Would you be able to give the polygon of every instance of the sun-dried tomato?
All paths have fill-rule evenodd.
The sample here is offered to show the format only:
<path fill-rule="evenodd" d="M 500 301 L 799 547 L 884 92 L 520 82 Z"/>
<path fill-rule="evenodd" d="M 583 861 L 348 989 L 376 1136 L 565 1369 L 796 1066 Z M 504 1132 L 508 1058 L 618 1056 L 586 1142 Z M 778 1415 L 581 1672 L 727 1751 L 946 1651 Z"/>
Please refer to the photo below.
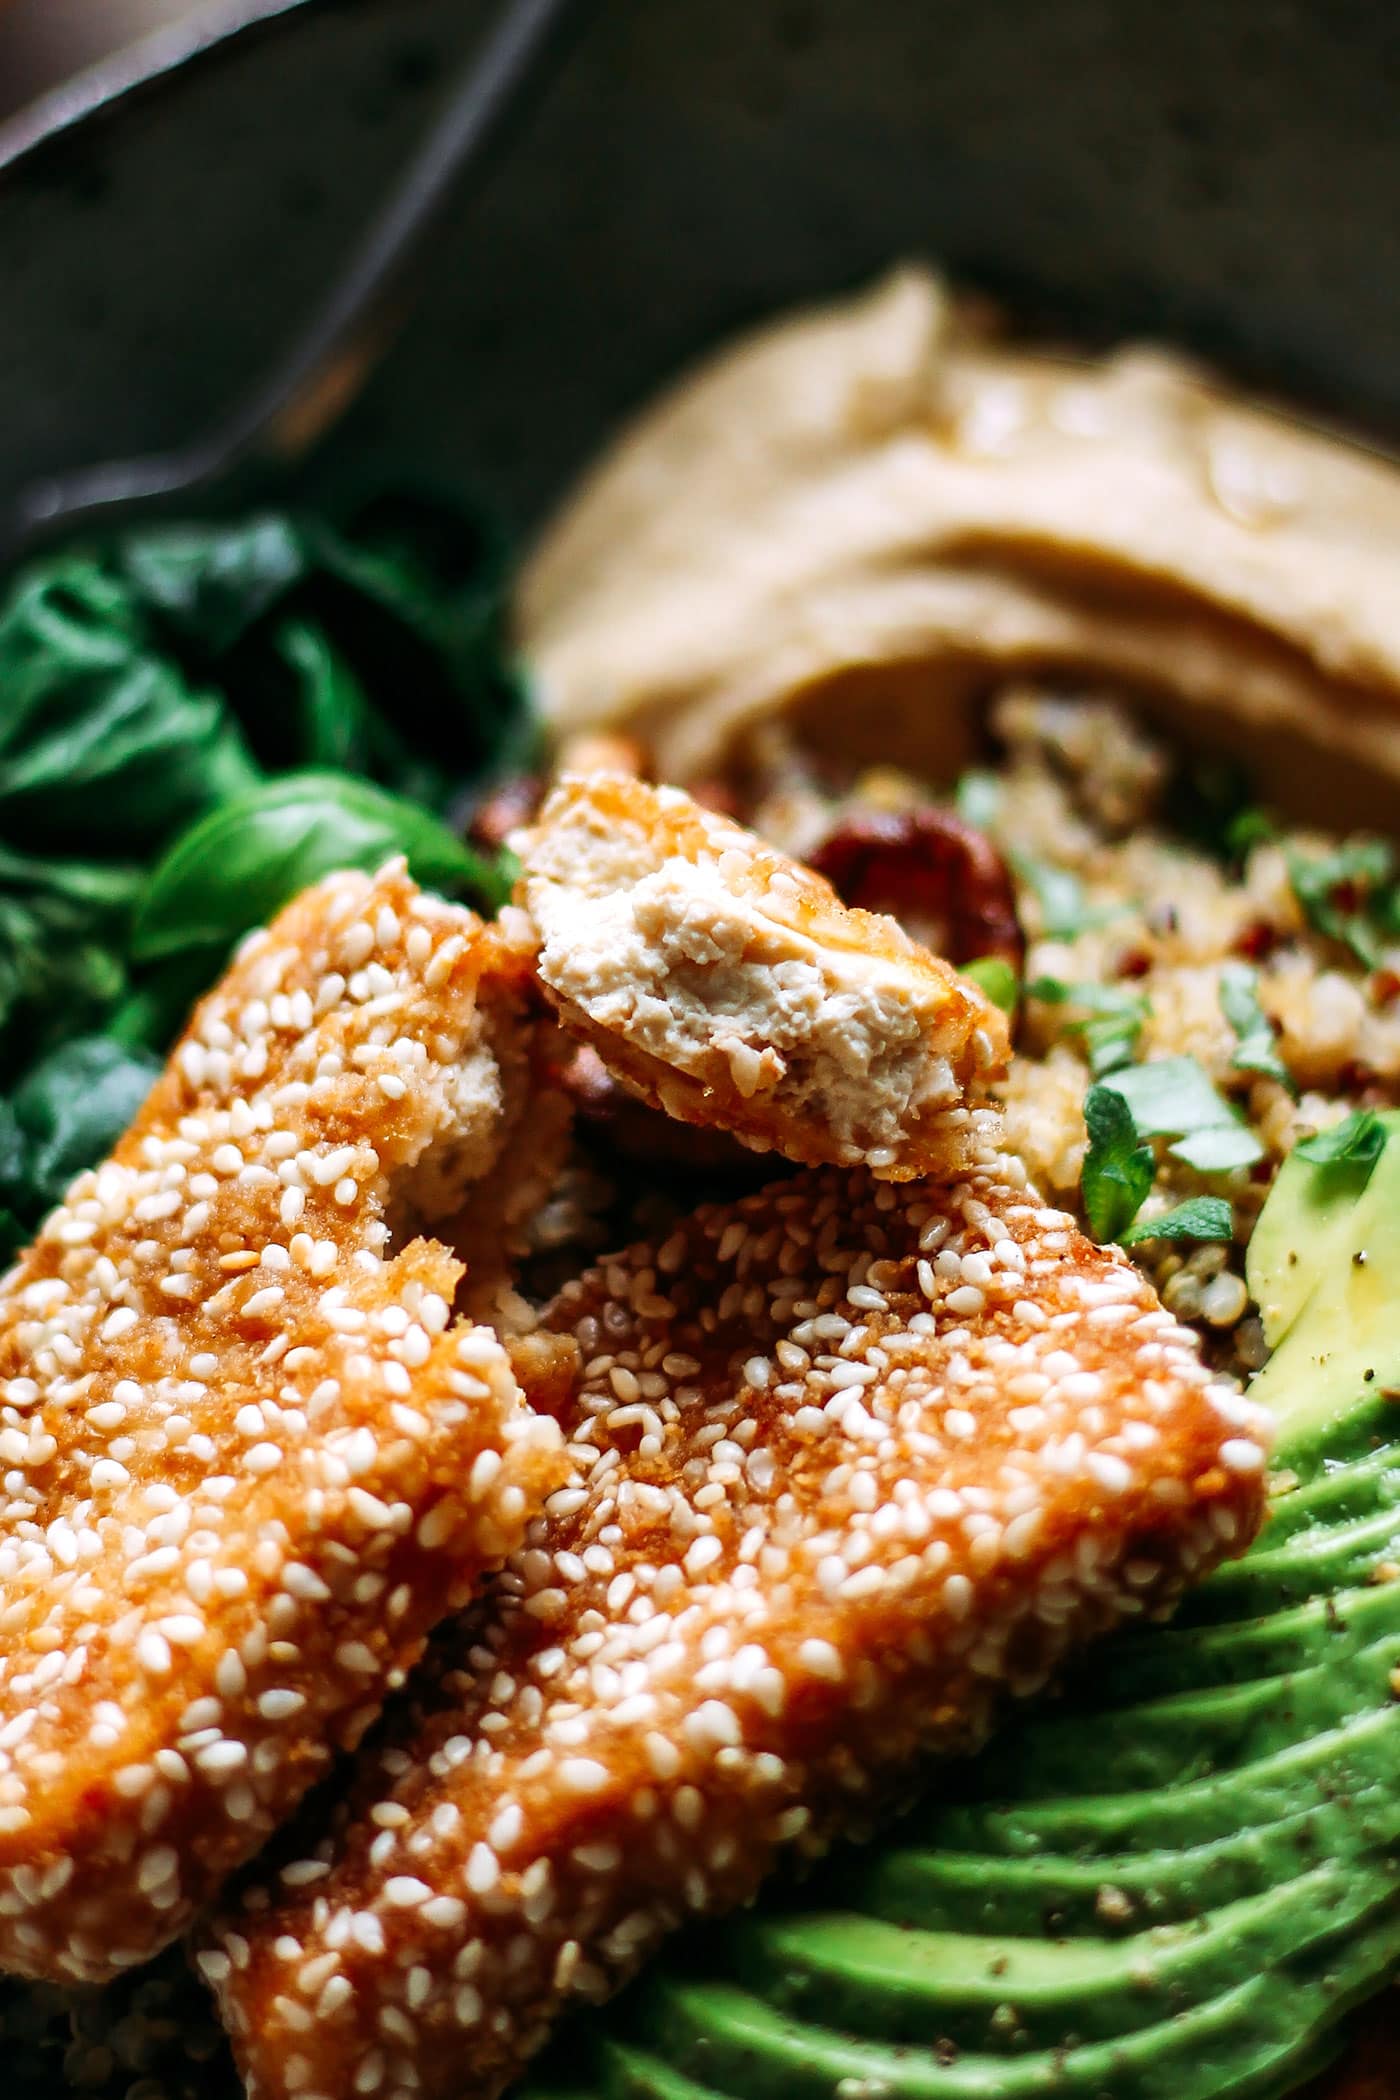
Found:
<path fill-rule="evenodd" d="M 828 879 L 847 904 L 894 916 L 912 936 L 957 966 L 989 955 L 1004 958 L 1020 976 L 1024 968 L 1025 938 L 1016 913 L 1014 884 L 1006 863 L 990 839 L 952 812 L 925 803 L 903 809 L 855 811 L 843 819 L 811 857 L 811 865 Z"/>

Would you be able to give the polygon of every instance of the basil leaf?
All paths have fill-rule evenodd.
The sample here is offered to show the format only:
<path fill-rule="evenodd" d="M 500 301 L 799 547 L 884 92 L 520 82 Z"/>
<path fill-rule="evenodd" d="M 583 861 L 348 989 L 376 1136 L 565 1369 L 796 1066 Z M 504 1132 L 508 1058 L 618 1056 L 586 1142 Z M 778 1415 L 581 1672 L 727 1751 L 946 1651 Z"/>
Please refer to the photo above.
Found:
<path fill-rule="evenodd" d="M 1290 881 L 1305 916 L 1314 929 L 1346 946 L 1364 967 L 1374 969 L 1381 962 L 1380 934 L 1392 930 L 1394 855 L 1389 845 L 1378 839 L 1351 839 L 1331 853 L 1311 857 L 1292 850 L 1286 855 Z"/>
<path fill-rule="evenodd" d="M 1016 971 L 1003 956 L 984 956 L 959 966 L 960 973 L 978 984 L 990 1000 L 1005 1012 L 1014 1013 L 1019 1001 L 1021 987 Z"/>
<path fill-rule="evenodd" d="M 1042 976 L 1026 986 L 1026 996 L 1054 1005 L 1070 1005 L 1084 1010 L 1063 1023 L 1067 1032 L 1078 1032 L 1084 1040 L 1093 1076 L 1101 1077 L 1132 1061 L 1142 1027 L 1151 1010 L 1147 997 L 1119 985 L 1077 984 Z"/>
<path fill-rule="evenodd" d="M 1258 1002 L 1258 973 L 1247 963 L 1230 961 L 1222 969 L 1219 986 L 1220 1007 L 1239 1040 L 1231 1063 L 1235 1069 L 1258 1072 L 1282 1085 L 1296 1099 L 1298 1090 L 1295 1080 L 1279 1056 L 1272 1023 Z"/>
<path fill-rule="evenodd" d="M 1104 1084 L 1090 1087 L 1083 1108 L 1089 1140 L 1081 1175 L 1081 1194 L 1086 1216 L 1096 1238 L 1102 1242 L 1118 1241 L 1134 1219 L 1153 1183 L 1155 1170 L 1151 1148 L 1141 1144 L 1133 1116 L 1122 1095 Z"/>
<path fill-rule="evenodd" d="M 1233 1237 L 1233 1210 L 1228 1202 L 1216 1196 L 1202 1196 L 1189 1199 L 1156 1217 L 1137 1222 L 1120 1235 L 1120 1244 L 1127 1245 L 1156 1240 L 1230 1241 Z"/>
<path fill-rule="evenodd" d="M 290 774 L 218 810 L 180 837 L 152 873 L 136 911 L 131 947 L 137 962 L 158 962 L 193 950 L 223 955 L 243 933 L 267 921 L 301 889 L 340 868 L 372 870 L 397 852 L 405 853 L 417 881 L 453 896 L 468 891 L 494 904 L 502 900 L 496 871 L 424 810 L 373 785 L 331 773 Z"/>
<path fill-rule="evenodd" d="M 1189 1055 L 1154 1060 L 1115 1072 L 1103 1083 L 1121 1094 L 1143 1136 L 1168 1136 L 1171 1155 L 1202 1172 L 1217 1172 L 1252 1163 L 1263 1156 L 1263 1147 L 1232 1106 L 1222 1098 L 1197 1060 Z"/>
<path fill-rule="evenodd" d="M 1320 1165 L 1373 1168 L 1387 1142 L 1387 1129 L 1376 1112 L 1368 1108 L 1355 1111 L 1331 1128 L 1299 1140 L 1293 1149 L 1298 1157 Z"/>
<path fill-rule="evenodd" d="M 1024 852 L 1012 851 L 1009 856 L 1016 872 L 1035 896 L 1040 906 L 1043 936 L 1049 939 L 1070 940 L 1121 915 L 1125 906 L 1093 904 L 1086 898 L 1081 880 L 1073 871 Z"/>
<path fill-rule="evenodd" d="M 131 909 L 141 883 L 140 871 L 124 864 L 42 859 L 0 844 L 0 1081 L 63 1037 L 98 1024 L 125 987 L 124 947 Z"/>
<path fill-rule="evenodd" d="M 138 607 L 117 577 L 95 561 L 66 557 L 21 577 L 0 610 L 0 688 L 6 699 L 0 719 L 0 828 L 8 840 L 44 852 L 145 851 L 218 801 L 253 786 L 259 775 L 237 724 L 218 695 L 197 689 L 177 666 L 153 649 Z"/>

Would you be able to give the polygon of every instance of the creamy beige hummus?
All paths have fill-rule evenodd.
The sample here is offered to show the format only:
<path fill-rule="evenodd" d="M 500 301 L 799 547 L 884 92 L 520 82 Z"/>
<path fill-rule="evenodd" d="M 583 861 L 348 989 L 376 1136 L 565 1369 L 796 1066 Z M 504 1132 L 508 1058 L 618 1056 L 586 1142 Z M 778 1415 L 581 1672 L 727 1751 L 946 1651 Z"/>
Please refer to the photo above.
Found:
<path fill-rule="evenodd" d="M 1237 400 L 1181 360 L 1133 348 L 1090 362 L 991 340 L 927 270 L 905 267 L 860 298 L 782 321 L 719 355 L 645 411 L 586 478 L 523 571 L 516 622 L 549 719 L 563 732 L 606 724 L 642 735 L 662 777 L 691 780 L 720 764 L 756 721 L 778 707 L 796 712 L 808 737 L 859 758 L 901 758 L 948 775 L 966 758 L 970 703 L 1010 673 L 1036 672 L 1138 692 L 1149 707 L 1246 754 L 1265 793 L 1315 805 L 1344 790 L 1351 821 L 1386 816 L 1400 773 L 1400 468 L 1386 457 Z"/>

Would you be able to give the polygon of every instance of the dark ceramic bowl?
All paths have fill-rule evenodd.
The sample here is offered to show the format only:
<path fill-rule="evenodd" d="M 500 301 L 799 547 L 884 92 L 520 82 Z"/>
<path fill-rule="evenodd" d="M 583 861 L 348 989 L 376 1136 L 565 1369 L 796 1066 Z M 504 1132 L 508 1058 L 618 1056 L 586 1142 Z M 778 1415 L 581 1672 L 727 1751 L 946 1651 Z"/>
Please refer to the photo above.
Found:
<path fill-rule="evenodd" d="M 568 61 L 485 194 L 465 202 L 440 241 L 429 296 L 318 472 L 381 456 L 482 482 L 521 521 L 533 515 L 621 410 L 714 335 L 787 300 L 857 281 L 897 255 L 921 251 L 1087 337 L 1159 332 L 1392 431 L 1400 422 L 1400 216 L 1396 213 L 1400 13 L 1366 0 L 1054 0 L 598 0 Z M 98 72 L 0 133 L 0 491 L 29 473 L 182 439 L 235 394 L 326 280 L 418 127 L 439 75 L 485 17 L 481 0 L 217 0 L 200 33 L 177 32 Z"/>

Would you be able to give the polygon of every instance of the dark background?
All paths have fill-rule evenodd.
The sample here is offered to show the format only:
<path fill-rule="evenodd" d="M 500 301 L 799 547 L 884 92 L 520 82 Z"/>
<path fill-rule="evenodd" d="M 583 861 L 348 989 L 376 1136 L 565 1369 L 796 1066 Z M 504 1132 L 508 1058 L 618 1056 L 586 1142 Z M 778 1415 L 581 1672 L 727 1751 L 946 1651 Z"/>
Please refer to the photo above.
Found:
<path fill-rule="evenodd" d="M 487 483 L 520 518 L 532 514 L 623 407 L 714 335 L 788 300 L 857 281 L 907 252 L 942 258 L 1045 322 L 1094 337 L 1163 332 L 1392 432 L 1400 422 L 1400 195 L 1395 111 L 1400 84 L 1400 10 L 1348 0 L 1055 0 L 597 0 L 588 28 L 487 195 L 466 201 L 445 233 L 416 321 L 351 421 L 339 457 L 383 455 Z M 307 0 L 266 33 L 248 33 L 0 170 L 0 479 L 188 435 L 268 355 L 333 268 L 422 120 L 445 65 L 469 45 L 483 0 Z"/>

